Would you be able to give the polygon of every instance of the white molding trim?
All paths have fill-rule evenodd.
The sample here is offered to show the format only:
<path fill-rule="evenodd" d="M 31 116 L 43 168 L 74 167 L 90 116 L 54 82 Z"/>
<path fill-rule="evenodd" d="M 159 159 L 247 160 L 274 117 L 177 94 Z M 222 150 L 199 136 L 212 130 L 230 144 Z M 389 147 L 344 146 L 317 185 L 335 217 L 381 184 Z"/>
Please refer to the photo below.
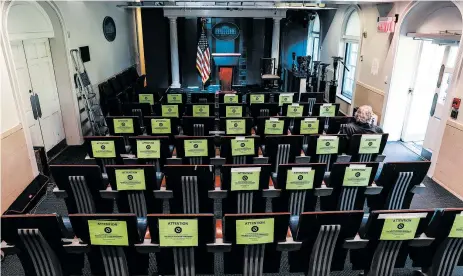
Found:
<path fill-rule="evenodd" d="M 21 123 L 7 130 L 1 134 L 1 138 L 2 140 L 15 133 L 18 131 L 22 130 L 23 128 Z"/>
<path fill-rule="evenodd" d="M 449 118 L 446 123 L 446 125 L 450 126 L 451 127 L 455 128 L 461 131 L 463 131 L 463 123 L 456 121 L 450 118 Z"/>
<path fill-rule="evenodd" d="M 10 34 L 9 37 L 10 41 L 23 40 L 33 39 L 48 38 L 52 38 L 55 36 L 54 32 L 39 32 L 35 33 L 30 33 L 14 34 Z"/>
<path fill-rule="evenodd" d="M 382 96 L 385 96 L 385 92 L 379 89 L 369 85 L 360 81 L 357 81 L 357 85 L 359 85 L 373 92 Z"/>
<path fill-rule="evenodd" d="M 207 9 L 208 8 L 200 9 L 188 9 L 188 6 L 186 9 L 172 8 L 163 8 L 165 18 L 166 17 L 184 17 L 188 18 L 195 17 L 227 17 L 260 18 L 279 18 L 281 19 L 286 17 L 286 10 L 263 9 L 249 10 L 229 10 Z"/>
<path fill-rule="evenodd" d="M 7 74 L 11 85 L 14 102 L 18 115 L 21 125 L 27 125 L 27 119 L 22 109 L 20 102 L 19 82 L 14 65 L 13 56 L 9 39 L 7 27 L 7 18 L 12 1 L 5 1 L 0 3 L 0 49 L 3 53 L 4 58 L 6 67 L 6 72 L 1 72 Z M 36 177 L 39 173 L 35 155 L 33 148 L 31 135 L 28 128 L 24 128 L 24 136 L 25 140 L 33 177 Z M 32 2 L 33 4 L 38 5 L 38 3 Z"/>

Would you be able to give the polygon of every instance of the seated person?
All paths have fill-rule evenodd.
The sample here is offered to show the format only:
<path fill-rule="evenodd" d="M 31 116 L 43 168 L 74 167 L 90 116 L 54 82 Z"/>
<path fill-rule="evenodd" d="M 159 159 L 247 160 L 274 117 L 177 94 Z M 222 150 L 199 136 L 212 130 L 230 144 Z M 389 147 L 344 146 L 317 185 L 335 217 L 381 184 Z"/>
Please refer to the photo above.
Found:
<path fill-rule="evenodd" d="M 339 134 L 345 134 L 349 137 L 355 134 L 380 134 L 384 131 L 379 127 L 372 124 L 373 112 L 371 106 L 363 105 L 358 108 L 354 115 L 355 121 L 351 123 L 343 125 L 340 130 Z"/>

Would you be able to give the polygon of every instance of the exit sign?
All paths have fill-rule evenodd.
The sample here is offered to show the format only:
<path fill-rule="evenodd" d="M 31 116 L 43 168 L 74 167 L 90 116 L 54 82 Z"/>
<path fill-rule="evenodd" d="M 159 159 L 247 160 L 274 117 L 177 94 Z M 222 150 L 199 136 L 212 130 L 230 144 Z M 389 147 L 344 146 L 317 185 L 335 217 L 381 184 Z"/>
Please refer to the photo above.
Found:
<path fill-rule="evenodd" d="M 395 30 L 395 28 L 397 17 L 379 17 L 378 20 L 377 24 L 377 28 L 378 32 L 389 33 L 393 33 Z"/>

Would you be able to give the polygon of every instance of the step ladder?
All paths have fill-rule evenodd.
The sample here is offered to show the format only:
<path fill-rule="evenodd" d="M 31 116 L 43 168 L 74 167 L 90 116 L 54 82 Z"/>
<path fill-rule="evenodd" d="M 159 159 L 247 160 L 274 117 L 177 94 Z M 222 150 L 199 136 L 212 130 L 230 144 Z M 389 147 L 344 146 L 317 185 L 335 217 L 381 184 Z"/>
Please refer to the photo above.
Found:
<path fill-rule="evenodd" d="M 76 49 L 72 49 L 70 52 L 75 70 L 74 80 L 78 89 L 77 98 L 78 98 L 82 130 L 84 136 L 89 135 L 90 131 L 94 136 L 104 136 L 107 134 L 108 130 L 105 119 L 92 85 L 89 78 L 84 64 L 80 55 L 80 51 Z M 83 118 L 84 112 L 86 112 L 86 118 Z M 81 107 L 81 100 L 83 100 L 83 107 Z M 90 127 L 84 127 L 89 124 L 90 124 Z"/>

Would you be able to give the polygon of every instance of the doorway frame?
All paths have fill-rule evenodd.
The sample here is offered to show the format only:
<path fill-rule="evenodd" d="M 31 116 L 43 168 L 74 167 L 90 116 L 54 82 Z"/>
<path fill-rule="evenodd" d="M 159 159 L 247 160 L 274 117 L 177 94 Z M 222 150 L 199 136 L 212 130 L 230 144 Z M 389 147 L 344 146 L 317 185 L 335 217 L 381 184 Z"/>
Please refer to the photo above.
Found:
<path fill-rule="evenodd" d="M 83 139 L 80 120 L 80 116 L 76 93 L 73 83 L 73 74 L 74 70 L 70 55 L 70 49 L 69 33 L 67 30 L 64 18 L 57 5 L 50 0 L 38 2 L 32 1 L 27 1 L 29 5 L 34 5 L 51 23 L 54 30 L 54 37 L 50 39 L 54 39 L 57 35 L 61 36 L 55 41 L 56 46 L 62 50 L 62 57 L 59 61 L 59 66 L 56 64 L 53 52 L 56 47 L 52 48 L 52 56 L 55 72 L 57 67 L 65 72 L 59 76 L 56 74 L 55 80 L 57 84 L 59 99 L 67 145 L 82 145 Z M 7 68 L 7 73 L 12 86 L 14 102 L 22 125 L 24 130 L 29 156 L 34 176 L 38 175 L 38 170 L 31 139 L 31 133 L 27 127 L 27 121 L 20 102 L 20 95 L 18 78 L 16 74 L 7 26 L 8 17 L 10 9 L 15 1 L 6 1 L 0 3 L 0 26 L 1 30 L 0 35 L 0 45 L 4 55 Z"/>
<path fill-rule="evenodd" d="M 432 178 L 438 159 L 444 133 L 451 112 L 452 100 L 457 94 L 457 86 L 461 79 L 461 74 L 463 70 L 463 48 L 460 42 L 460 47 L 459 47 L 454 68 L 454 72 L 452 80 L 448 88 L 447 97 L 445 102 L 441 120 L 436 135 L 436 149 L 431 158 L 431 165 L 427 175 Z M 382 126 L 387 115 L 387 108 L 390 103 L 389 93 L 391 92 L 391 85 L 394 81 L 393 74 L 398 65 L 396 59 L 398 51 L 399 42 L 401 37 L 401 31 L 404 26 L 404 22 L 408 19 L 410 14 L 417 6 L 426 4 L 426 2 L 410 2 L 405 8 L 399 19 L 393 41 L 391 44 L 391 50 L 394 54 L 392 62 L 391 80 L 389 82 L 387 88 L 387 93 L 385 94 L 382 112 L 381 124 Z M 453 0 L 448 2 L 453 4 L 460 12 L 461 16 L 463 20 L 463 4 Z M 463 43 L 463 33 L 459 41 Z M 463 32 L 463 24 L 459 27 Z M 389 111 L 393 113 L 393 110 Z"/>

